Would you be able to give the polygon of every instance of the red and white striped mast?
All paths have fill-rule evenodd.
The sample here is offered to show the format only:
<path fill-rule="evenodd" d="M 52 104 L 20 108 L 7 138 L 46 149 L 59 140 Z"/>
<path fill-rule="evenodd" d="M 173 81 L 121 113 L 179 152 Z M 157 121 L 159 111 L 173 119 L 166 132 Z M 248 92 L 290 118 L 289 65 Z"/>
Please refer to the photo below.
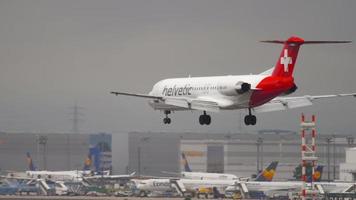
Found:
<path fill-rule="evenodd" d="M 300 123 L 301 129 L 301 151 L 302 179 L 303 185 L 302 183 L 301 194 L 302 200 L 304 200 L 308 197 L 312 197 L 312 199 L 315 199 L 317 192 L 315 188 L 314 182 L 314 178 L 315 166 L 318 158 L 316 156 L 316 119 L 315 115 L 312 115 L 312 120 L 308 122 L 305 118 L 304 114 L 302 114 L 301 117 L 301 125 Z M 306 173 L 306 168 L 308 165 L 308 163 L 310 163 L 312 167 L 312 177 L 311 182 L 309 185 Z"/>

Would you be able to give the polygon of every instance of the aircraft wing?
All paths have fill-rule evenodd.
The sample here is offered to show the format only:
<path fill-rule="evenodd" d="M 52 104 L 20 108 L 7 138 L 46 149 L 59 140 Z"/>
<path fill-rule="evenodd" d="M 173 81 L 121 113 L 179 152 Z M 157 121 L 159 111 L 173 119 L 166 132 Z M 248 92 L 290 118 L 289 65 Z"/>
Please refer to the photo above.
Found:
<path fill-rule="evenodd" d="M 131 93 L 123 92 L 113 92 L 113 91 L 109 93 L 113 94 L 117 96 L 120 95 L 132 96 L 145 98 L 156 99 L 162 99 L 162 97 L 160 96 L 156 96 L 144 94 Z"/>
<path fill-rule="evenodd" d="M 188 109 L 197 110 L 199 110 L 211 112 L 219 112 L 220 109 L 218 103 L 214 101 L 210 100 L 198 99 L 189 98 L 177 97 L 163 97 L 163 100 L 165 104 L 176 106 Z"/>
<path fill-rule="evenodd" d="M 255 107 L 254 110 L 256 112 L 267 112 L 285 110 L 295 108 L 308 106 L 312 105 L 315 100 L 331 98 L 340 97 L 346 97 L 351 96 L 356 97 L 356 93 L 349 93 L 345 94 L 333 94 L 329 95 L 309 96 L 309 95 L 297 97 L 278 97 L 265 104 L 258 107 Z"/>
<path fill-rule="evenodd" d="M 218 102 L 208 99 L 210 100 L 198 98 L 177 97 L 167 96 L 157 96 L 144 94 L 140 94 L 121 92 L 111 92 L 111 94 L 118 95 L 122 95 L 139 97 L 144 98 L 154 99 L 163 101 L 166 104 L 183 108 L 187 109 L 198 110 L 206 111 L 211 112 L 219 112 L 220 108 L 219 107 Z"/>

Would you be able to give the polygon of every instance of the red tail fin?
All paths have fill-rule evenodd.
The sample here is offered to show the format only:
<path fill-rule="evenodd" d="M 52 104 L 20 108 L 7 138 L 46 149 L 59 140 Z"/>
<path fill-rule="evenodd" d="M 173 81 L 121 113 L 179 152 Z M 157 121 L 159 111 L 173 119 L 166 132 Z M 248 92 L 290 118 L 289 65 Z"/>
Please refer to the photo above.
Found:
<path fill-rule="evenodd" d="M 283 42 L 284 44 L 282 51 L 278 59 L 274 69 L 272 73 L 272 76 L 280 76 L 287 77 L 292 76 L 295 64 L 297 59 L 298 53 L 300 47 L 304 42 L 305 41 L 301 38 L 295 37 L 290 37 L 288 40 Z"/>
<path fill-rule="evenodd" d="M 294 68 L 297 58 L 299 49 L 301 45 L 306 44 L 317 44 L 338 43 L 349 43 L 352 41 L 304 41 L 304 39 L 295 36 L 291 36 L 288 40 L 284 41 L 276 40 L 271 40 L 263 41 L 261 42 L 273 43 L 284 44 L 284 46 L 278 60 L 272 73 L 272 76 L 278 76 L 287 77 L 292 76 Z"/>

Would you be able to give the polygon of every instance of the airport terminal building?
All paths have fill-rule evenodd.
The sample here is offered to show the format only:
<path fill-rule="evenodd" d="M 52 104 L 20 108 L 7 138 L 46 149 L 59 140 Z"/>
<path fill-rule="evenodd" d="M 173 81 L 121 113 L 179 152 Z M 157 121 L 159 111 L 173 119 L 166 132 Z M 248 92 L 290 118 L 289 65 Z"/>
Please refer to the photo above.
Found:
<path fill-rule="evenodd" d="M 131 132 L 128 137 L 129 145 L 129 156 L 128 171 L 135 171 L 141 175 L 167 176 L 167 172 L 180 172 L 183 168 L 181 157 L 181 152 L 185 153 L 191 169 L 197 172 L 218 172 L 231 173 L 241 177 L 249 177 L 264 168 L 272 161 L 280 161 L 275 176 L 275 180 L 286 180 L 293 179 L 293 172 L 300 161 L 301 154 L 300 149 L 301 139 L 299 133 L 289 131 L 273 130 L 263 130 L 256 133 L 240 134 L 230 134 L 218 133 L 214 134 L 192 133 L 173 133 Z M 339 164 L 345 162 L 345 149 L 354 146 L 353 137 L 348 135 L 318 135 L 317 146 L 318 164 L 324 166 L 322 180 L 328 180 L 339 179 Z"/>
<path fill-rule="evenodd" d="M 8 133 L 0 132 L 0 170 L 21 171 L 28 170 L 26 155 L 28 151 L 32 157 L 35 167 L 39 170 L 49 170 L 53 171 L 58 170 L 82 170 L 90 148 L 96 146 L 101 149 L 99 168 L 103 170 L 110 170 L 112 167 L 111 138 L 111 134 L 100 133 L 98 134 L 85 134 L 63 133 Z"/>

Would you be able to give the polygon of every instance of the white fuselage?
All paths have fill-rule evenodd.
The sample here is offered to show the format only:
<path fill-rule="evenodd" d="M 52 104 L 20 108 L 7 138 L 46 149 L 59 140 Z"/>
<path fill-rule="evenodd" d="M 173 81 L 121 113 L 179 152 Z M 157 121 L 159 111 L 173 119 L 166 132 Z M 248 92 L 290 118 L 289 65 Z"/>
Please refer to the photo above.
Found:
<path fill-rule="evenodd" d="M 302 182 L 298 181 L 274 182 L 266 182 L 252 181 L 242 182 L 235 180 L 205 180 L 183 179 L 178 179 L 179 182 L 184 185 L 185 189 L 189 191 L 193 191 L 199 188 L 206 187 L 216 187 L 216 188 L 228 191 L 239 190 L 239 183 L 245 184 L 247 188 L 250 192 L 254 191 L 263 192 L 284 191 L 293 190 L 301 190 Z M 144 191 L 165 191 L 169 190 L 173 188 L 172 181 L 169 179 L 149 179 L 145 180 L 141 180 L 136 182 L 137 189 Z M 314 184 L 319 184 L 325 192 L 341 192 L 355 183 L 341 182 L 317 182 Z"/>
<path fill-rule="evenodd" d="M 148 95 L 172 97 L 181 97 L 218 102 L 220 109 L 231 109 L 248 108 L 250 99 L 251 91 L 238 95 L 235 90 L 236 86 L 240 83 L 250 83 L 251 88 L 255 88 L 261 80 L 267 77 L 266 75 L 247 75 L 235 76 L 229 75 L 227 76 L 196 77 L 166 79 L 158 82 L 154 85 L 152 90 Z M 166 104 L 162 101 L 158 101 L 154 100 L 149 103 L 154 109 L 165 110 L 181 110 L 185 108 L 182 108 Z"/>
<path fill-rule="evenodd" d="M 236 175 L 230 174 L 215 173 L 197 172 L 181 172 L 181 174 L 182 178 L 187 179 L 210 180 L 237 180 L 238 178 Z"/>
<path fill-rule="evenodd" d="M 47 178 L 52 180 L 61 181 L 81 181 L 83 176 L 90 174 L 90 171 L 74 170 L 72 171 L 26 171 L 27 176 L 31 178 Z"/>
<path fill-rule="evenodd" d="M 266 192 L 294 190 L 301 190 L 303 182 L 299 181 L 274 182 L 265 182 L 249 181 L 244 183 L 250 192 L 251 191 Z M 319 185 L 323 188 L 324 192 L 341 192 L 350 186 L 355 183 L 341 182 L 314 182 L 314 184 L 318 184 Z M 231 185 L 225 189 L 229 190 L 236 190 L 236 186 Z"/>

